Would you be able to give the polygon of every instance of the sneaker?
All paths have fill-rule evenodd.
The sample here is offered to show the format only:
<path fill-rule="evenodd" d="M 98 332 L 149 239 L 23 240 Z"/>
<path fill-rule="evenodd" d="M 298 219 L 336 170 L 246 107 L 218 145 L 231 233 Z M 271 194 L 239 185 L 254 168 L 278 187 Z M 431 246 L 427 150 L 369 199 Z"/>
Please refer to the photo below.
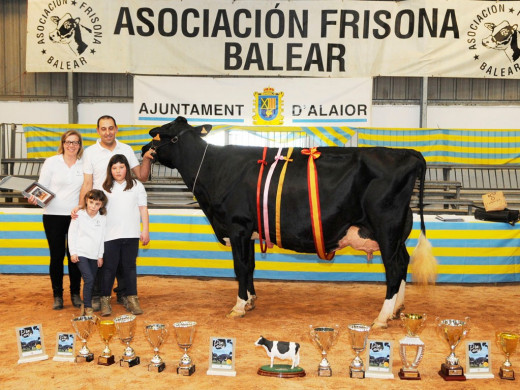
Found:
<path fill-rule="evenodd" d="M 61 297 L 54 297 L 53 310 L 59 310 L 63 309 L 63 298 Z"/>

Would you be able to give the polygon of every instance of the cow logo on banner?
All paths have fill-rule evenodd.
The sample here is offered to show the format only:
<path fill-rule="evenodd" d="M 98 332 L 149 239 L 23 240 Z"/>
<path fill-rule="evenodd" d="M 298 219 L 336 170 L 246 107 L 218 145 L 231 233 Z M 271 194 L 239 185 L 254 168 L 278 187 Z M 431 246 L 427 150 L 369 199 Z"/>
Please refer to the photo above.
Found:
<path fill-rule="evenodd" d="M 103 30 L 100 18 L 92 7 L 87 6 L 85 2 L 73 1 L 54 1 L 42 9 L 36 25 L 28 25 L 28 39 L 34 39 L 41 55 L 41 60 L 47 63 L 50 71 L 77 71 L 87 64 L 89 60 L 95 56 L 102 42 L 103 36 Z"/>
<path fill-rule="evenodd" d="M 501 78 L 514 75 L 520 71 L 520 33 L 519 28 L 520 22 L 519 11 L 505 4 L 499 4 L 497 3 L 483 8 L 474 15 L 466 33 L 467 37 L 468 49 L 473 58 L 473 63 L 478 66 L 484 77 L 494 77 Z"/>
<path fill-rule="evenodd" d="M 275 93 L 275 89 L 268 87 L 263 89 L 263 93 L 254 92 L 254 96 L 253 111 L 254 111 L 253 120 L 253 125 L 283 125 L 283 92 Z"/>

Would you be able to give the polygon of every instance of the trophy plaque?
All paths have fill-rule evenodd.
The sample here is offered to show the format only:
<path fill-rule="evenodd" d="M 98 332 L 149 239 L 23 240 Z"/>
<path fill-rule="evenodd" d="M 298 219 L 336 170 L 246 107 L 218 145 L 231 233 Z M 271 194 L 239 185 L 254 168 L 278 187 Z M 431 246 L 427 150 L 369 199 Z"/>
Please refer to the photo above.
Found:
<path fill-rule="evenodd" d="M 154 351 L 154 355 L 150 361 L 148 365 L 148 371 L 152 371 L 160 373 L 165 369 L 165 363 L 159 354 L 160 346 L 165 342 L 168 335 L 168 330 L 166 324 L 156 323 L 147 323 L 145 326 L 145 334 L 146 338 L 152 347 Z"/>
<path fill-rule="evenodd" d="M 321 351 L 322 355 L 322 359 L 318 367 L 318 376 L 324 376 L 328 377 L 332 376 L 332 372 L 330 364 L 327 359 L 327 353 L 333 345 L 339 334 L 339 325 L 334 325 L 334 327 L 314 327 L 310 324 L 310 334 L 312 339 Z"/>
<path fill-rule="evenodd" d="M 510 361 L 509 358 L 516 350 L 518 346 L 520 335 L 516 334 L 512 332 L 496 332 L 496 341 L 499 348 L 506 356 L 506 360 L 502 364 L 499 371 L 499 375 L 501 379 L 515 380 L 515 374 Z"/>
<path fill-rule="evenodd" d="M 466 369 L 465 373 L 466 379 L 481 379 L 494 378 L 491 366 L 491 352 L 490 347 L 492 343 L 488 340 L 481 340 L 477 341 L 466 341 Z"/>
<path fill-rule="evenodd" d="M 76 356 L 75 361 L 77 363 L 83 363 L 90 362 L 94 360 L 94 354 L 89 350 L 87 345 L 87 341 L 89 337 L 92 333 L 95 326 L 98 320 L 96 316 L 79 316 L 72 319 L 72 325 L 78 337 L 82 342 L 82 347 Z"/>
<path fill-rule="evenodd" d="M 437 326 L 437 330 L 440 335 L 448 344 L 451 350 L 451 352 L 446 359 L 444 364 L 443 362 L 439 374 L 447 381 L 465 381 L 466 379 L 463 368 L 460 366 L 459 361 L 455 354 L 455 349 L 461 340 L 466 336 L 469 331 L 469 317 L 466 317 L 464 321 L 453 319 L 440 320 L 438 317 L 436 320 Z"/>
<path fill-rule="evenodd" d="M 398 374 L 400 379 L 405 380 L 420 380 L 421 378 L 420 374 L 417 368 L 423 357 L 424 353 L 425 345 L 419 337 L 419 333 L 423 329 L 427 317 L 426 314 L 409 314 L 401 313 L 400 316 L 403 327 L 406 329 L 406 336 L 399 341 L 399 349 L 400 355 L 403 365 Z M 409 362 L 409 354 L 415 352 L 415 357 Z"/>
<path fill-rule="evenodd" d="M 196 322 L 190 321 L 182 321 L 173 324 L 177 341 L 180 348 L 184 349 L 184 353 L 178 365 L 177 369 L 177 373 L 186 376 L 192 375 L 195 371 L 195 364 L 192 363 L 192 360 L 187 353 L 188 350 L 192 345 L 196 327 Z"/>
<path fill-rule="evenodd" d="M 100 320 L 97 325 L 102 340 L 105 344 L 105 348 L 103 349 L 102 354 L 98 358 L 98 364 L 107 366 L 111 365 L 115 363 L 115 359 L 109 347 L 109 342 L 115 333 L 116 330 L 114 321 L 110 320 Z"/>
<path fill-rule="evenodd" d="M 393 361 L 392 356 L 392 341 L 374 340 L 368 340 L 368 363 L 365 375 L 366 378 L 388 379 L 394 379 L 394 376 L 392 372 L 392 365 Z"/>
<path fill-rule="evenodd" d="M 120 339 L 126 346 L 123 354 L 120 360 L 120 366 L 129 368 L 140 364 L 140 360 L 139 356 L 136 356 L 135 352 L 130 345 L 135 333 L 136 321 L 136 316 L 131 314 L 126 314 L 114 318 L 114 321 L 117 332 Z"/>
<path fill-rule="evenodd" d="M 56 342 L 56 348 L 55 355 L 53 358 L 54 361 L 60 361 L 75 362 L 74 350 L 75 340 L 75 335 L 72 333 L 57 333 Z"/>
<path fill-rule="evenodd" d="M 232 338 L 218 337 L 210 337 L 210 347 L 209 368 L 206 375 L 208 375 L 236 376 L 235 365 L 235 353 L 236 339 Z"/>
<path fill-rule="evenodd" d="M 370 327 L 366 325 L 362 324 L 350 324 L 348 326 L 352 347 L 356 354 L 355 358 L 353 360 L 350 365 L 349 370 L 349 374 L 351 378 L 365 379 L 365 369 L 363 361 L 359 355 L 365 348 L 367 343 Z"/>
<path fill-rule="evenodd" d="M 38 324 L 36 325 L 25 326 L 16 328 L 17 343 L 19 352 L 19 357 L 18 364 L 49 359 L 47 353 L 46 355 L 43 339 L 42 324 Z"/>

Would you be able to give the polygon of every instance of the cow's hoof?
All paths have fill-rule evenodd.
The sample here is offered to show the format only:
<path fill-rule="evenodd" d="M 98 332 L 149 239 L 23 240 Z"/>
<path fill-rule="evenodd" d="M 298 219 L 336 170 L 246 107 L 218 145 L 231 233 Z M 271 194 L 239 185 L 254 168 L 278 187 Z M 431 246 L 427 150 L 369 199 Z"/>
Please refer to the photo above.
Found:
<path fill-rule="evenodd" d="M 386 329 L 388 328 L 388 324 L 385 322 L 381 322 L 377 320 L 376 320 L 372 323 L 371 328 L 374 329 Z"/>
<path fill-rule="evenodd" d="M 245 311 L 250 311 L 254 309 L 255 309 L 256 305 L 256 296 L 252 296 L 247 302 L 245 306 Z"/>
<path fill-rule="evenodd" d="M 245 316 L 245 310 L 244 312 L 235 310 L 236 309 L 232 309 L 226 316 L 226 318 L 241 318 Z"/>

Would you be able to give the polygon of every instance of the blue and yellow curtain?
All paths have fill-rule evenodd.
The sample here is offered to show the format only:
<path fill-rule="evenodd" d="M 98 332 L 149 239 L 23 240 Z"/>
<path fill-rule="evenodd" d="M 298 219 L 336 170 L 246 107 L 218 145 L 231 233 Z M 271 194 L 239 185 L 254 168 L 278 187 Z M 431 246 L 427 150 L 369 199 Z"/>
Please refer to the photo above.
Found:
<path fill-rule="evenodd" d="M 499 165 L 520 163 L 520 130 L 514 129 L 430 129 L 408 128 L 367 128 L 324 126 L 316 127 L 230 126 L 218 125 L 213 127 L 213 131 L 247 131 L 270 141 L 274 131 L 282 136 L 277 138 L 278 142 L 290 142 L 302 137 L 312 137 L 315 146 L 343 146 L 357 135 L 357 146 L 362 147 L 378 146 L 415 149 L 421 152 L 429 164 L 460 164 Z M 93 144 L 98 138 L 95 125 L 29 125 L 23 125 L 27 146 L 27 157 L 32 158 L 44 158 L 54 155 L 58 147 L 61 134 L 68 129 L 76 129 L 83 135 L 85 147 Z M 136 153 L 140 152 L 141 147 L 150 141 L 148 132 L 153 126 L 136 126 L 120 125 L 117 139 L 132 146 Z"/>

